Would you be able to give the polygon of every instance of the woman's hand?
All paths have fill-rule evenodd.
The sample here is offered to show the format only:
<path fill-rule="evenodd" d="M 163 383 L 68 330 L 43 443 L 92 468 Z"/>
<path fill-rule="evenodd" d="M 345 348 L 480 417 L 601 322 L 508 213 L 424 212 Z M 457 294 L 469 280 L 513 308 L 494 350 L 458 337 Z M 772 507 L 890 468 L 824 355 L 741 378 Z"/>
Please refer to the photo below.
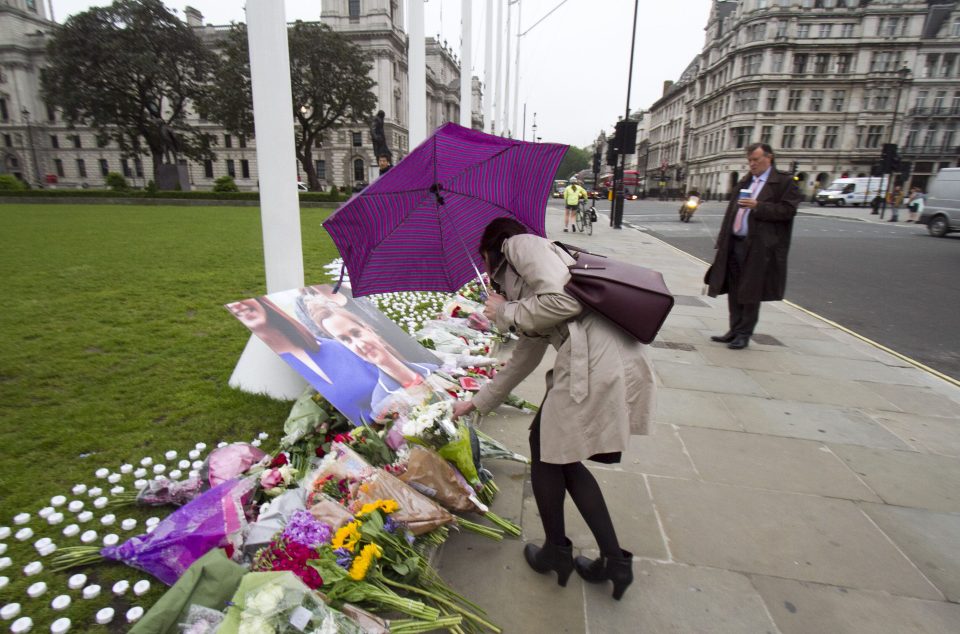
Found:
<path fill-rule="evenodd" d="M 452 418 L 455 420 L 462 416 L 470 413 L 476 410 L 476 406 L 470 401 L 458 401 L 453 405 Z"/>
<path fill-rule="evenodd" d="M 500 306 L 507 302 L 504 296 L 494 292 L 490 292 L 486 301 L 483 313 L 488 319 L 494 322 L 496 321 L 497 312 Z"/>

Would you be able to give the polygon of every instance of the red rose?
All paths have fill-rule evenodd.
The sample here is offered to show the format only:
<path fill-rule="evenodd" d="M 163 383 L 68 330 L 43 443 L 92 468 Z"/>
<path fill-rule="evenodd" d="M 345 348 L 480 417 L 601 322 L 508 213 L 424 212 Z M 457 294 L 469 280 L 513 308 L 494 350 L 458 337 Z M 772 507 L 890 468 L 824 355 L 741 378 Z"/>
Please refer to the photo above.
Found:
<path fill-rule="evenodd" d="M 269 464 L 269 468 L 276 468 L 288 464 L 288 460 L 285 453 L 281 452 L 276 455 Z"/>

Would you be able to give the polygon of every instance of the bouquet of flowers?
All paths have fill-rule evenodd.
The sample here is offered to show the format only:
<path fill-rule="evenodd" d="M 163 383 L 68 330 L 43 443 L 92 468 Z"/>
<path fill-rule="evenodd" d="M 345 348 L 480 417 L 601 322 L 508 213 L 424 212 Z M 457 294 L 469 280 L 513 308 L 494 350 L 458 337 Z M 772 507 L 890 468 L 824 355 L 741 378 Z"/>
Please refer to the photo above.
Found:
<path fill-rule="evenodd" d="M 443 401 L 414 408 L 397 422 L 400 426 L 404 437 L 411 442 L 429 447 L 454 465 L 472 486 L 478 489 L 482 486 L 471 442 L 469 430 L 466 425 L 452 420 L 452 402 Z"/>

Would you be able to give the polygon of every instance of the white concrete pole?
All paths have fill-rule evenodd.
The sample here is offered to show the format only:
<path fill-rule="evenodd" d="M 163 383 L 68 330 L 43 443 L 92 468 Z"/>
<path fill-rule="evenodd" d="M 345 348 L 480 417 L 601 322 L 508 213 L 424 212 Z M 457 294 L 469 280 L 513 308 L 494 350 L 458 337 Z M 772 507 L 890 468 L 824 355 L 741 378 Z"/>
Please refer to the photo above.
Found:
<path fill-rule="evenodd" d="M 425 65 L 424 13 L 423 0 L 410 0 L 408 15 L 408 52 L 409 118 L 409 135 L 408 152 L 427 138 L 427 111 Z"/>
<path fill-rule="evenodd" d="M 497 41 L 496 50 L 495 92 L 491 118 L 492 120 L 491 133 L 495 134 L 503 131 L 502 117 L 499 115 L 502 109 L 503 73 L 503 41 L 502 37 L 503 29 L 503 0 L 496 0 L 497 23 L 496 34 Z"/>
<path fill-rule="evenodd" d="M 485 31 L 485 55 L 484 68 L 483 101 L 484 131 L 489 134 L 493 132 L 492 123 L 492 98 L 493 54 L 493 0 L 486 0 Z"/>
<path fill-rule="evenodd" d="M 521 28 L 522 3 L 518 2 L 518 10 L 517 27 L 515 71 L 513 98 L 513 114 L 512 119 L 515 130 L 514 134 L 512 134 L 512 138 L 521 139 L 525 131 L 520 129 L 519 108 L 519 94 L 520 72 L 520 48 L 521 40 L 520 36 Z"/>
<path fill-rule="evenodd" d="M 257 154 L 267 293 L 303 287 L 304 280 L 299 203 L 296 185 L 296 167 L 289 55 L 284 3 L 273 0 L 247 0 L 246 10 L 250 55 L 251 78 L 256 137 L 262 141 L 257 144 Z M 294 399 L 301 393 L 306 385 L 306 381 L 255 336 L 251 336 L 229 381 L 230 386 L 252 393 L 263 393 L 278 399 Z"/>
<path fill-rule="evenodd" d="M 510 62 L 511 58 L 510 51 L 512 38 L 510 34 L 511 22 L 511 0 L 507 0 L 506 8 L 507 14 L 507 22 L 505 34 L 506 44 L 506 54 L 505 52 L 506 64 L 504 90 L 505 94 L 502 106 L 502 118 L 501 135 L 506 134 L 512 138 L 511 123 L 509 119 L 509 111 L 508 106 L 510 98 Z"/>
<path fill-rule="evenodd" d="M 460 125 L 468 128 L 472 128 L 472 0 L 461 0 L 461 46 L 460 93 Z"/>

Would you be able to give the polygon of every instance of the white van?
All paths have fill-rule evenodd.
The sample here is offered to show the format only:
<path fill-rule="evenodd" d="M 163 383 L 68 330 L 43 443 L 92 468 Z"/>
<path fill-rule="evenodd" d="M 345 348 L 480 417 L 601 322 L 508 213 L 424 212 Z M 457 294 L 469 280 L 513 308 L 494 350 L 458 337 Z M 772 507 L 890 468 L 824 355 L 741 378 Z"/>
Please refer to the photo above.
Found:
<path fill-rule="evenodd" d="M 931 236 L 942 237 L 952 231 L 960 231 L 960 168 L 946 168 L 940 170 L 931 183 L 924 202 L 924 208 L 917 223 L 927 225 Z"/>
<path fill-rule="evenodd" d="M 868 177 L 844 178 L 836 179 L 831 185 L 817 193 L 815 200 L 820 207 L 830 204 L 838 206 L 853 205 L 868 205 L 876 195 L 884 196 L 886 192 L 887 176 L 881 177 Z"/>

